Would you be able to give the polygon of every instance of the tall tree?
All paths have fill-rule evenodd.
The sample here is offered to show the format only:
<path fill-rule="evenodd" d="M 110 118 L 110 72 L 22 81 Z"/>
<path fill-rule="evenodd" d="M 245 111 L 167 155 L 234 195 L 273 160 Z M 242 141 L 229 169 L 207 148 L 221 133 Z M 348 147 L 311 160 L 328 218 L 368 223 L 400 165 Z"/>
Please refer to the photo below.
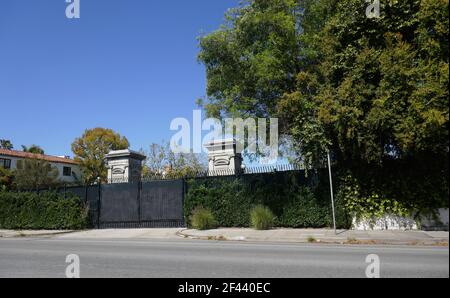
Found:
<path fill-rule="evenodd" d="M 59 183 L 58 179 L 59 173 L 58 169 L 46 161 L 37 159 L 26 159 L 22 161 L 22 166 L 14 171 L 14 179 L 13 181 L 16 187 L 20 190 L 33 190 L 55 186 Z"/>
<path fill-rule="evenodd" d="M 83 135 L 72 143 L 72 150 L 75 156 L 75 161 L 79 162 L 83 174 L 83 178 L 86 183 L 94 183 L 99 177 L 102 181 L 106 181 L 107 175 L 107 171 L 105 163 L 105 157 L 107 153 L 113 150 L 120 150 L 129 148 L 129 141 L 124 137 L 110 129 L 101 128 L 87 129 Z"/>
<path fill-rule="evenodd" d="M 302 1 L 278 0 L 252 0 L 227 14 L 227 22 L 218 30 L 201 38 L 199 60 L 205 64 L 207 72 L 207 102 L 202 103 L 211 116 L 232 115 L 247 116 L 278 115 L 284 133 L 293 137 L 304 159 L 318 160 L 330 148 L 342 162 L 353 161 L 380 163 L 387 158 L 405 158 L 422 153 L 448 154 L 448 0 L 415 0 L 382 2 L 381 18 L 367 18 L 366 13 L 368 3 L 357 0 L 306 0 Z"/>
<path fill-rule="evenodd" d="M 297 0 L 259 0 L 257 1 L 243 1 L 241 7 L 232 10 L 226 14 L 226 23 L 218 30 L 200 38 L 200 45 L 201 51 L 197 59 L 206 66 L 208 102 L 202 103 L 210 116 L 253 116 L 266 117 L 271 115 L 275 112 L 277 100 L 286 92 L 294 90 L 295 86 L 295 77 L 299 70 L 299 58 L 300 44 L 298 40 L 298 20 L 300 12 Z"/>
<path fill-rule="evenodd" d="M 448 204 L 449 101 L 448 86 L 449 81 L 448 0 L 423 0 L 381 1 L 380 18 L 367 18 L 366 11 L 369 3 L 358 0 L 306 0 L 300 1 L 278 0 L 252 0 L 227 15 L 227 21 L 219 30 L 201 38 L 199 60 L 205 64 L 207 73 L 207 100 L 202 103 L 211 116 L 251 116 L 270 115 L 279 117 L 281 133 L 289 135 L 300 160 L 311 166 L 323 165 L 326 151 L 331 151 L 339 167 L 350 170 L 354 178 L 370 180 L 383 180 L 376 186 L 379 191 L 390 190 L 386 197 L 401 197 L 415 203 L 417 198 L 429 202 L 437 200 Z"/>
<path fill-rule="evenodd" d="M 10 140 L 2 139 L 0 139 L 0 147 L 1 149 L 5 149 L 9 150 L 13 149 L 13 145 Z"/>
<path fill-rule="evenodd" d="M 25 152 L 36 154 L 45 154 L 45 152 L 40 146 L 36 145 L 32 144 L 34 145 L 32 145 L 28 147 L 24 145 L 22 145 L 22 150 Z"/>

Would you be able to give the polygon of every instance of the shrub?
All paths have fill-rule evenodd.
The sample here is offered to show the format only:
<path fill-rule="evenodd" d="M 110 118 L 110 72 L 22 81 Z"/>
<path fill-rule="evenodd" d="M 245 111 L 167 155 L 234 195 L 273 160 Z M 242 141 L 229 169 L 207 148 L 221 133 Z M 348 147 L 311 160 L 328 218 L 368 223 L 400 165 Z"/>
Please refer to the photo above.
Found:
<path fill-rule="evenodd" d="M 6 191 L 10 189 L 13 181 L 13 175 L 11 171 L 0 166 L 0 191 Z"/>
<path fill-rule="evenodd" d="M 308 236 L 307 239 L 308 242 L 311 243 L 316 243 L 317 242 L 316 238 L 312 236 Z"/>
<path fill-rule="evenodd" d="M 193 210 L 191 219 L 192 227 L 199 230 L 206 230 L 214 228 L 217 226 L 217 223 L 212 212 L 208 209 L 203 208 L 201 207 L 197 207 L 197 208 Z"/>
<path fill-rule="evenodd" d="M 260 205 L 253 208 L 250 213 L 250 219 L 252 227 L 257 230 L 267 230 L 272 228 L 274 224 L 274 216 L 272 212 L 269 208 L 265 206 Z"/>
<path fill-rule="evenodd" d="M 279 223 L 281 226 L 297 228 L 319 228 L 333 225 L 332 224 L 332 217 L 330 205 L 330 200 L 327 198 L 318 198 L 309 188 L 301 187 L 298 192 L 292 193 L 291 197 L 286 199 L 286 203 L 283 209 L 283 211 L 279 219 Z"/>
<path fill-rule="evenodd" d="M 68 194 L 65 199 L 64 196 L 53 192 L 42 192 L 38 193 L 26 192 L 0 192 L 0 228 L 7 229 L 43 229 L 54 230 L 59 229 L 63 230 L 68 229 L 82 229 L 88 226 L 88 210 L 82 200 L 74 195 Z"/>

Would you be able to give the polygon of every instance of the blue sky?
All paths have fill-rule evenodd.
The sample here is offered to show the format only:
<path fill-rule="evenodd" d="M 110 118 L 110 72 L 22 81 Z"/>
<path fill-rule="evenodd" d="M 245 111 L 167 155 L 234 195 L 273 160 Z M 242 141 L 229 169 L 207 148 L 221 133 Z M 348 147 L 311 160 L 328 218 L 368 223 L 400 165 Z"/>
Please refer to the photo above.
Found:
<path fill-rule="evenodd" d="M 169 129 L 171 120 L 177 117 L 191 119 L 196 99 L 205 96 L 205 68 L 197 62 L 198 47 L 197 36 L 217 29 L 224 19 L 226 9 L 238 6 L 239 0 L 81 0 L 81 19 L 67 19 L 65 15 L 66 0 L 0 0 L 0 138 L 10 139 L 17 150 L 22 145 L 39 144 L 50 155 L 72 155 L 69 144 L 86 129 L 99 126 L 113 129 L 128 138 L 133 149 L 147 148 L 153 142 L 159 143 L 164 139 L 168 141 L 174 132 Z"/>

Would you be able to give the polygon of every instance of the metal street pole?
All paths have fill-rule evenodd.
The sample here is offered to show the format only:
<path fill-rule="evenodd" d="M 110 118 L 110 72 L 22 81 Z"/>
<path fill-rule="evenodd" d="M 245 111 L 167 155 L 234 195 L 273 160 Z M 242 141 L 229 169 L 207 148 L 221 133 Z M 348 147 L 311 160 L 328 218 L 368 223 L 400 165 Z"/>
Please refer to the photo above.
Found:
<path fill-rule="evenodd" d="M 333 223 L 335 234 L 337 234 L 336 225 L 335 211 L 334 200 L 333 187 L 332 176 L 331 165 L 330 152 L 328 151 L 327 150 L 328 168 L 329 172 L 330 188 L 331 199 L 332 207 Z"/>

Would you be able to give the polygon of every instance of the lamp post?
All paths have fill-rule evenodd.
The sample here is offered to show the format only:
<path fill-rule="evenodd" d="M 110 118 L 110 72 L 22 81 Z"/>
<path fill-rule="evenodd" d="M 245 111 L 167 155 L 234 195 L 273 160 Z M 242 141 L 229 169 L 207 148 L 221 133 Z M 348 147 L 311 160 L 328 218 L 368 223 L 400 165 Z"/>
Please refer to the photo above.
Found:
<path fill-rule="evenodd" d="M 330 152 L 328 149 L 327 153 L 328 165 L 329 178 L 330 184 L 330 191 L 332 208 L 333 222 L 333 223 L 335 234 L 337 234 L 336 226 L 335 209 L 334 202 L 333 185 L 332 178 L 331 163 Z"/>

